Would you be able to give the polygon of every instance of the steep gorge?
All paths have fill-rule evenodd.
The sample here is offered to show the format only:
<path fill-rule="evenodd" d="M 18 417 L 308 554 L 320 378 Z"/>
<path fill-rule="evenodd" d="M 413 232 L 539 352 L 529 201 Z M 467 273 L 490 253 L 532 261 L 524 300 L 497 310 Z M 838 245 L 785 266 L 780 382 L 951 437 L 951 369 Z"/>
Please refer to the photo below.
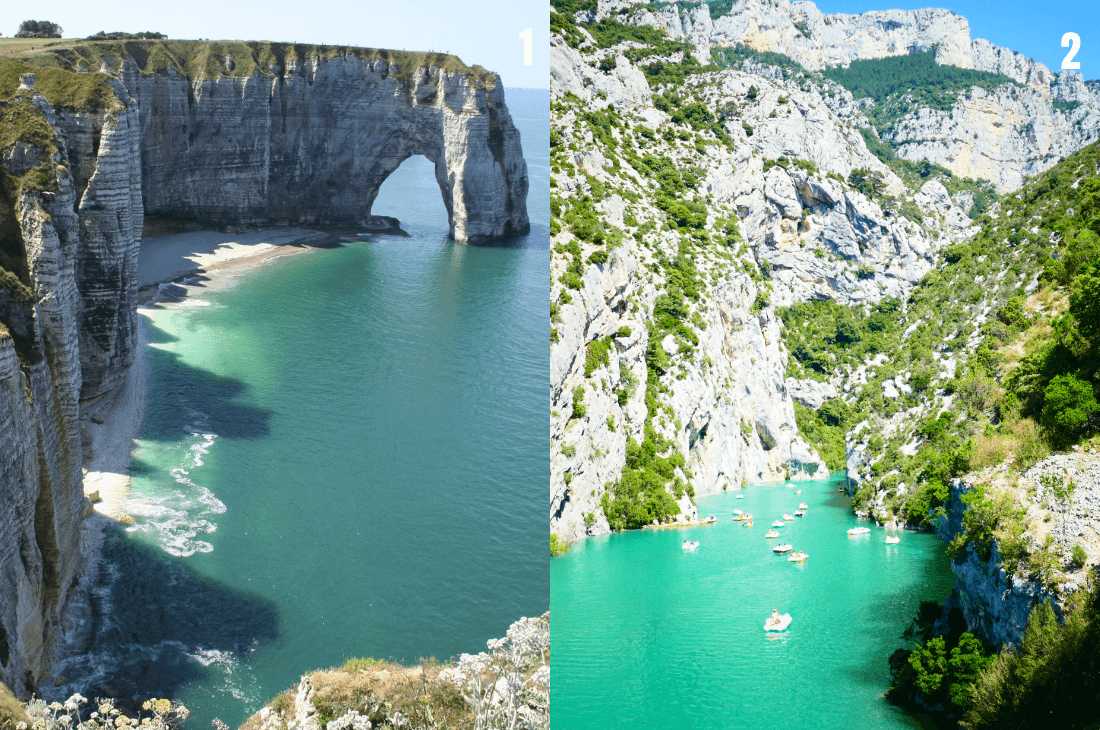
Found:
<path fill-rule="evenodd" d="M 1019 363 L 1027 338 L 1050 330 L 1066 310 L 1066 293 L 1039 275 L 1064 256 L 1064 237 L 1090 220 L 1080 215 L 1092 175 L 1097 128 L 1092 87 L 1073 74 L 1045 75 L 1041 65 L 969 37 L 964 20 L 946 11 L 897 11 L 825 18 L 860 30 L 849 45 L 836 40 L 837 62 L 944 49 L 951 22 L 971 55 L 942 60 L 1009 76 L 1000 88 L 963 90 L 949 112 L 917 108 L 897 126 L 927 123 L 920 154 L 899 138 L 876 139 L 862 101 L 815 69 L 825 62 L 798 51 L 810 36 L 797 26 L 810 3 L 753 3 L 734 3 L 730 16 L 760 29 L 774 10 L 797 42 L 756 42 L 729 71 L 707 65 L 715 34 L 692 35 L 707 4 L 561 3 L 552 50 L 555 247 L 552 299 L 552 531 L 565 541 L 660 520 L 697 518 L 690 496 L 737 488 L 747 482 L 847 469 L 858 512 L 886 523 L 935 526 L 948 541 L 962 532 L 961 490 L 991 478 L 966 472 L 1002 464 L 1015 450 L 1035 449 L 1039 427 L 1004 402 L 1001 362 Z M 1088 512 L 1095 499 L 1091 479 L 1078 475 L 1079 494 L 1070 505 L 1078 534 L 1043 545 L 1049 530 L 1039 529 L 1004 576 L 998 554 L 980 559 L 961 547 L 956 598 L 968 627 L 993 642 L 1018 640 L 1035 599 L 1074 592 L 1097 557 Z M 1018 129 L 1001 159 L 981 151 L 992 130 L 976 127 L 952 141 L 964 155 L 1006 163 L 998 184 L 1002 203 L 974 210 L 975 183 L 935 152 L 973 105 L 988 104 L 989 124 L 1010 118 L 1008 101 L 1034 94 L 1016 121 L 1038 130 L 1046 117 L 1070 122 L 1048 136 L 1043 160 Z M 1051 467 L 1030 452 L 1017 457 L 1036 523 L 1052 517 L 1039 477 Z M 953 524 L 941 524 L 936 516 L 952 494 Z M 1086 562 L 1074 565 L 1067 553 L 1079 537 Z M 1070 86 L 1082 91 L 1073 105 L 1059 98 Z M 892 46 L 863 42 L 888 30 Z M 813 31 L 814 44 L 829 48 L 827 31 Z M 883 140 L 898 152 L 892 160 L 882 153 Z M 750 43 L 743 34 L 720 42 Z"/>
<path fill-rule="evenodd" d="M 0 60 L 0 519 L 0 680 L 26 696 L 45 680 L 65 638 L 65 615 L 98 533 L 81 481 L 87 457 L 83 419 L 124 381 L 136 355 L 136 277 L 144 215 L 157 214 L 225 227 L 295 224 L 369 229 L 378 187 L 409 155 L 422 154 L 433 162 L 455 240 L 475 243 L 527 232 L 527 171 L 498 76 L 445 55 L 281 44 L 147 41 L 77 45 L 29 57 L 29 63 Z"/>
<path fill-rule="evenodd" d="M 550 205 L 560 221 L 553 267 L 551 353 L 552 531 L 567 540 L 611 530 L 610 513 L 635 512 L 624 525 L 638 527 L 656 517 L 697 516 L 690 497 L 785 476 L 825 476 L 828 466 L 800 436 L 792 395 L 816 408 L 826 396 L 814 380 L 792 378 L 776 308 L 813 298 L 871 305 L 888 296 L 904 296 L 933 265 L 938 249 L 970 236 L 970 221 L 938 179 L 904 181 L 870 152 L 857 126 L 826 103 L 822 89 L 851 102 L 845 90 L 802 73 L 786 75 L 779 69 L 687 71 L 677 85 L 647 75 L 671 49 L 682 60 L 691 46 L 663 40 L 639 45 L 627 30 L 594 40 L 581 23 L 578 48 L 561 36 L 552 40 L 552 172 L 557 186 Z M 670 481 L 677 506 L 656 507 L 663 485 Z M 668 464 L 632 455 L 632 442 Z M 853 182 L 856 172 L 878 181 L 869 187 Z"/>

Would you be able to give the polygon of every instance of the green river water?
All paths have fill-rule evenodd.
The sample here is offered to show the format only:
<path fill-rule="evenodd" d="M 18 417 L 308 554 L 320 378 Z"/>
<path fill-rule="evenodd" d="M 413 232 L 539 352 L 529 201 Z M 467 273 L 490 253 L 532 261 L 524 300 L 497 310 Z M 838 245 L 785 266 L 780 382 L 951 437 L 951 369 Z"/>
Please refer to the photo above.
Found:
<path fill-rule="evenodd" d="M 909 728 L 919 724 L 881 698 L 889 683 L 888 656 L 904 643 L 900 636 L 923 599 L 945 599 L 954 582 L 943 542 L 931 535 L 902 532 L 900 545 L 884 544 L 885 531 L 851 515 L 846 496 L 836 490 L 844 480 L 835 479 L 746 487 L 740 500 L 732 492 L 698 499 L 700 515 L 716 514 L 717 524 L 685 529 L 620 533 L 584 540 L 551 563 L 554 680 L 551 691 L 552 724 L 555 730 L 590 728 Z M 764 538 L 772 521 L 796 510 L 803 500 L 810 506 L 806 516 L 779 528 L 780 540 Z M 790 563 L 770 550 L 776 542 L 787 542 L 810 555 L 806 563 Z M 766 633 L 762 626 L 774 607 L 793 617 L 784 633 Z M 751 530 L 730 519 L 735 508 L 755 515 Z M 871 534 L 849 538 L 847 528 L 871 526 Z M 700 542 L 698 550 L 685 554 L 680 545 L 688 539 Z"/>

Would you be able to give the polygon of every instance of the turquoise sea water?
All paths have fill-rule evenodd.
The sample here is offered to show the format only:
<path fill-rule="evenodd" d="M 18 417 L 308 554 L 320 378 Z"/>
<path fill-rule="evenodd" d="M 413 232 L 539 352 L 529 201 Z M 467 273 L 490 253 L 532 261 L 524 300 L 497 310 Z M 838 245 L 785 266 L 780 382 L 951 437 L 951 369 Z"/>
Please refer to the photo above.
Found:
<path fill-rule="evenodd" d="M 922 599 L 945 599 L 953 582 L 943 543 L 933 536 L 903 532 L 900 545 L 884 545 L 885 531 L 852 516 L 836 480 L 748 487 L 742 500 L 729 493 L 699 499 L 700 515 L 717 514 L 717 525 L 678 530 L 629 532 L 584 540 L 551 563 L 554 681 L 550 695 L 554 730 L 589 728 L 905 728 L 919 725 L 880 698 L 888 685 L 888 655 L 904 644 L 900 637 Z M 772 521 L 796 510 L 802 500 L 810 506 L 807 515 L 779 528 L 780 540 L 764 538 Z M 766 633 L 762 626 L 774 607 L 793 617 L 784 633 Z M 786 541 L 810 556 L 800 565 L 772 553 L 771 545 Z M 735 508 L 754 515 L 754 528 L 748 529 L 730 519 Z M 849 539 L 847 528 L 871 525 L 871 534 Z M 684 553 L 680 544 L 689 539 L 701 542 L 696 552 Z"/>
<path fill-rule="evenodd" d="M 112 537 L 95 604 L 94 650 L 70 662 L 64 674 L 88 678 L 82 693 L 123 697 L 176 696 L 194 711 L 188 727 L 207 728 L 215 716 L 234 727 L 309 670 L 337 665 L 348 657 L 370 656 L 408 661 L 479 651 L 522 616 L 540 615 L 550 607 L 546 541 L 548 372 L 546 302 L 548 295 L 548 93 L 512 90 L 506 92 L 529 165 L 531 234 L 498 246 L 472 247 L 446 241 L 447 219 L 429 162 L 410 158 L 383 186 L 373 212 L 398 217 L 411 237 L 382 237 L 283 259 L 203 288 L 181 306 L 164 306 L 150 315 L 146 414 L 134 455 L 133 528 Z"/>

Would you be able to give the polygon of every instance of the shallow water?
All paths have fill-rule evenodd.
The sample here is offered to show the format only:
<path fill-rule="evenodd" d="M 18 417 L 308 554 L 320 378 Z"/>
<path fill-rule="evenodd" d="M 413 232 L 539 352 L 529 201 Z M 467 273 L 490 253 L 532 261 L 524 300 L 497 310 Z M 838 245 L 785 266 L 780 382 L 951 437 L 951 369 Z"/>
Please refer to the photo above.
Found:
<path fill-rule="evenodd" d="M 942 542 L 928 534 L 902 533 L 900 545 L 884 545 L 885 531 L 850 515 L 847 497 L 837 492 L 838 480 L 746 487 L 743 500 L 730 493 L 698 499 L 700 515 L 717 514 L 716 525 L 677 530 L 622 533 L 585 540 L 551 562 L 555 676 L 550 698 L 555 730 L 579 728 L 823 728 L 828 727 L 907 728 L 918 724 L 880 698 L 889 682 L 888 656 L 904 643 L 900 637 L 922 599 L 944 599 L 954 583 Z M 764 538 L 772 521 L 796 509 L 802 500 L 810 506 L 807 515 L 779 528 L 780 540 Z M 789 628 L 781 634 L 764 632 L 763 624 L 774 607 L 793 616 Z M 805 563 L 791 563 L 770 551 L 772 543 L 787 542 L 810 555 Z M 751 530 L 730 520 L 735 508 L 755 515 Z M 849 539 L 847 528 L 871 525 L 871 534 Z M 684 553 L 680 543 L 689 539 L 701 542 L 696 552 Z"/>
<path fill-rule="evenodd" d="M 146 414 L 133 455 L 134 488 L 126 509 L 137 523 L 111 539 L 95 603 L 96 639 L 92 652 L 69 663 L 64 675 L 85 678 L 84 695 L 177 696 L 194 711 L 188 726 L 206 728 L 215 716 L 234 727 L 305 672 L 361 655 L 409 661 L 478 651 L 522 616 L 541 615 L 549 606 L 546 517 L 549 456 L 547 448 L 548 146 L 548 93 L 509 90 L 509 107 L 521 131 L 530 177 L 531 235 L 487 248 L 447 242 L 447 218 L 429 162 L 411 158 L 384 184 L 373 212 L 398 217 L 411 237 L 383 237 L 289 257 L 205 286 L 183 305 L 162 307 L 150 315 Z"/>

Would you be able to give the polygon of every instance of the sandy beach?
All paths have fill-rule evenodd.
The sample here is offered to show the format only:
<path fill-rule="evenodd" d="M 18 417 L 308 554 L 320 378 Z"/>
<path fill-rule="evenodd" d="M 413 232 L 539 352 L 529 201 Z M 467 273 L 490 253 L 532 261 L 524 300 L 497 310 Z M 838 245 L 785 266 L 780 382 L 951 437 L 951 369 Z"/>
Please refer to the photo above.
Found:
<path fill-rule="evenodd" d="M 299 254 L 334 244 L 336 240 L 331 234 L 305 229 L 275 229 L 234 234 L 211 231 L 199 231 L 144 238 L 141 247 L 138 270 L 139 314 L 147 307 L 157 306 L 161 298 L 177 301 L 188 293 L 189 286 L 176 286 L 162 296 L 163 285 L 174 281 L 207 282 L 219 275 L 262 264 L 282 256 Z M 122 385 L 113 393 L 97 402 L 85 407 L 81 422 L 85 446 L 84 494 L 92 501 L 95 511 L 111 520 L 126 522 L 125 504 L 130 488 L 131 449 L 141 423 L 147 367 L 147 321 L 143 316 L 138 318 L 137 358 Z"/>

